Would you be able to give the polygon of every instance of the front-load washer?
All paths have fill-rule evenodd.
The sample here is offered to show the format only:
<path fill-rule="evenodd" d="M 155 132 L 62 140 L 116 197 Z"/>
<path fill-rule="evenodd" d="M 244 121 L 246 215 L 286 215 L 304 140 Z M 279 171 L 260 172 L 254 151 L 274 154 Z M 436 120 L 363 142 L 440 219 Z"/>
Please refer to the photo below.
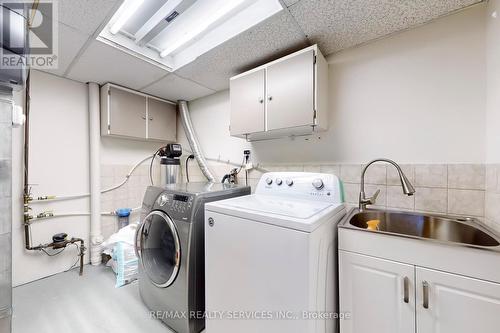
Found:
<path fill-rule="evenodd" d="M 183 183 L 167 185 L 163 187 L 148 187 L 143 202 L 141 217 L 141 223 L 137 230 L 136 237 L 136 248 L 139 259 L 139 289 L 141 297 L 144 302 L 151 311 L 152 316 L 162 320 L 165 324 L 175 331 L 181 333 L 198 333 L 205 327 L 203 312 L 205 308 L 204 293 L 204 206 L 207 202 L 250 194 L 250 188 L 231 184 L 209 183 Z"/>
<path fill-rule="evenodd" d="M 336 176 L 329 174 L 289 172 L 271 172 L 262 176 L 253 195 L 210 203 L 205 206 L 205 279 L 207 322 L 206 333 L 327 333 L 335 332 L 338 326 L 337 315 L 337 224 L 346 213 L 341 182 Z"/>

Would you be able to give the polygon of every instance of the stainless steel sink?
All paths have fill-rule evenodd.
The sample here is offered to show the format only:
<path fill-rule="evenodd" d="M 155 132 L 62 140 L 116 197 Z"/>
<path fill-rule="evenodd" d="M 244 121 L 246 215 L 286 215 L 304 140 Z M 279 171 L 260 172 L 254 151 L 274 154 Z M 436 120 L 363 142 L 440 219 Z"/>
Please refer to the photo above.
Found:
<path fill-rule="evenodd" d="M 409 212 L 401 212 L 377 210 L 368 210 L 361 212 L 357 209 L 353 209 L 339 226 L 371 232 L 382 233 L 415 238 L 433 240 L 442 242 L 463 244 L 462 245 L 500 250 L 500 237 L 474 219 L 470 218 L 458 218 Z M 379 220 L 378 230 L 368 230 L 367 220 Z"/>

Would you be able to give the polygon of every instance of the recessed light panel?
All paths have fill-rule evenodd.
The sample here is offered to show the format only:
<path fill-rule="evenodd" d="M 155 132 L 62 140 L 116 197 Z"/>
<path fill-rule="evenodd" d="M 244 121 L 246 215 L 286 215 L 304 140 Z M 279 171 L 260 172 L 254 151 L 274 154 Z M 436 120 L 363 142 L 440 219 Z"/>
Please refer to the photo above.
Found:
<path fill-rule="evenodd" d="M 154 0 L 126 0 L 100 34 L 98 39 L 166 69 L 172 71 L 185 65 L 204 53 L 248 29 L 283 9 L 279 0 L 167 0 L 162 1 Z"/>

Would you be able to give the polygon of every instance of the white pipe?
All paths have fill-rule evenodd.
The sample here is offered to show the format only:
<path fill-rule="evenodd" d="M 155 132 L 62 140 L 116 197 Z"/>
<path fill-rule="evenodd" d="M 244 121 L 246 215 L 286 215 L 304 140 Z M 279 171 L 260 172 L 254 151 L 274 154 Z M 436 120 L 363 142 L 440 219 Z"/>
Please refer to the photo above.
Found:
<path fill-rule="evenodd" d="M 111 187 L 103 190 L 101 190 L 101 194 L 113 191 L 121 187 L 126 184 L 129 180 L 132 174 L 137 168 L 139 166 L 143 163 L 151 159 L 154 156 L 148 156 L 133 166 L 125 177 L 123 181 L 117 185 Z M 90 196 L 90 193 L 83 194 L 72 195 L 58 196 L 54 196 L 51 198 L 41 199 L 35 198 L 30 202 L 35 203 L 40 202 L 68 200 L 82 198 Z"/>
<path fill-rule="evenodd" d="M 85 216 L 91 216 L 91 212 L 65 212 L 61 213 L 53 213 L 50 215 L 39 217 L 36 216 L 32 218 L 33 221 L 49 219 L 63 217 Z M 107 212 L 100 212 L 101 217 L 102 216 L 117 216 L 117 215 L 116 211 L 111 211 Z M 143 208 L 140 206 L 131 209 L 131 212 L 135 212 L 140 210 Z"/>
<path fill-rule="evenodd" d="M 89 117 L 89 142 L 90 152 L 89 156 L 90 164 L 90 248 L 90 261 L 92 265 L 99 265 L 102 260 L 101 258 L 103 238 L 101 229 L 100 184 L 100 107 L 99 84 L 91 82 L 88 85 L 88 91 L 89 95 L 88 99 Z"/>

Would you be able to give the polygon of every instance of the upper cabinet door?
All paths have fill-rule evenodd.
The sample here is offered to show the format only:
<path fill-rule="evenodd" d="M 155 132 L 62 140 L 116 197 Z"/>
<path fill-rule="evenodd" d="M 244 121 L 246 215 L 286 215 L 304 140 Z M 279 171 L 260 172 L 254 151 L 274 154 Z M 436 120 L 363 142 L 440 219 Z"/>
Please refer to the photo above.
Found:
<path fill-rule="evenodd" d="M 417 333 L 468 333 L 472 332 L 483 333 L 498 333 L 500 328 L 500 284 L 480 280 L 443 272 L 417 267 Z"/>
<path fill-rule="evenodd" d="M 267 69 L 267 129 L 270 130 L 287 128 L 314 124 L 314 50 L 310 50 L 271 65 Z"/>
<path fill-rule="evenodd" d="M 172 104 L 152 98 L 148 98 L 148 139 L 154 140 L 176 142 L 176 106 Z"/>
<path fill-rule="evenodd" d="M 231 79 L 230 84 L 230 107 L 231 111 L 230 126 L 230 133 L 234 136 L 242 136 L 250 133 L 261 132 L 265 130 L 265 105 L 264 101 L 265 97 L 265 68 L 235 79 Z"/>
<path fill-rule="evenodd" d="M 114 135 L 145 139 L 146 137 L 146 97 L 142 95 L 134 94 L 118 88 L 110 87 L 108 99 L 109 107 L 109 134 Z"/>
<path fill-rule="evenodd" d="M 392 333 L 415 333 L 415 325 L 414 266 L 347 252 L 339 251 L 339 273 L 340 313 L 351 313 L 351 318 L 340 321 L 340 332 L 345 333 L 371 333 L 375 332 Z"/>

